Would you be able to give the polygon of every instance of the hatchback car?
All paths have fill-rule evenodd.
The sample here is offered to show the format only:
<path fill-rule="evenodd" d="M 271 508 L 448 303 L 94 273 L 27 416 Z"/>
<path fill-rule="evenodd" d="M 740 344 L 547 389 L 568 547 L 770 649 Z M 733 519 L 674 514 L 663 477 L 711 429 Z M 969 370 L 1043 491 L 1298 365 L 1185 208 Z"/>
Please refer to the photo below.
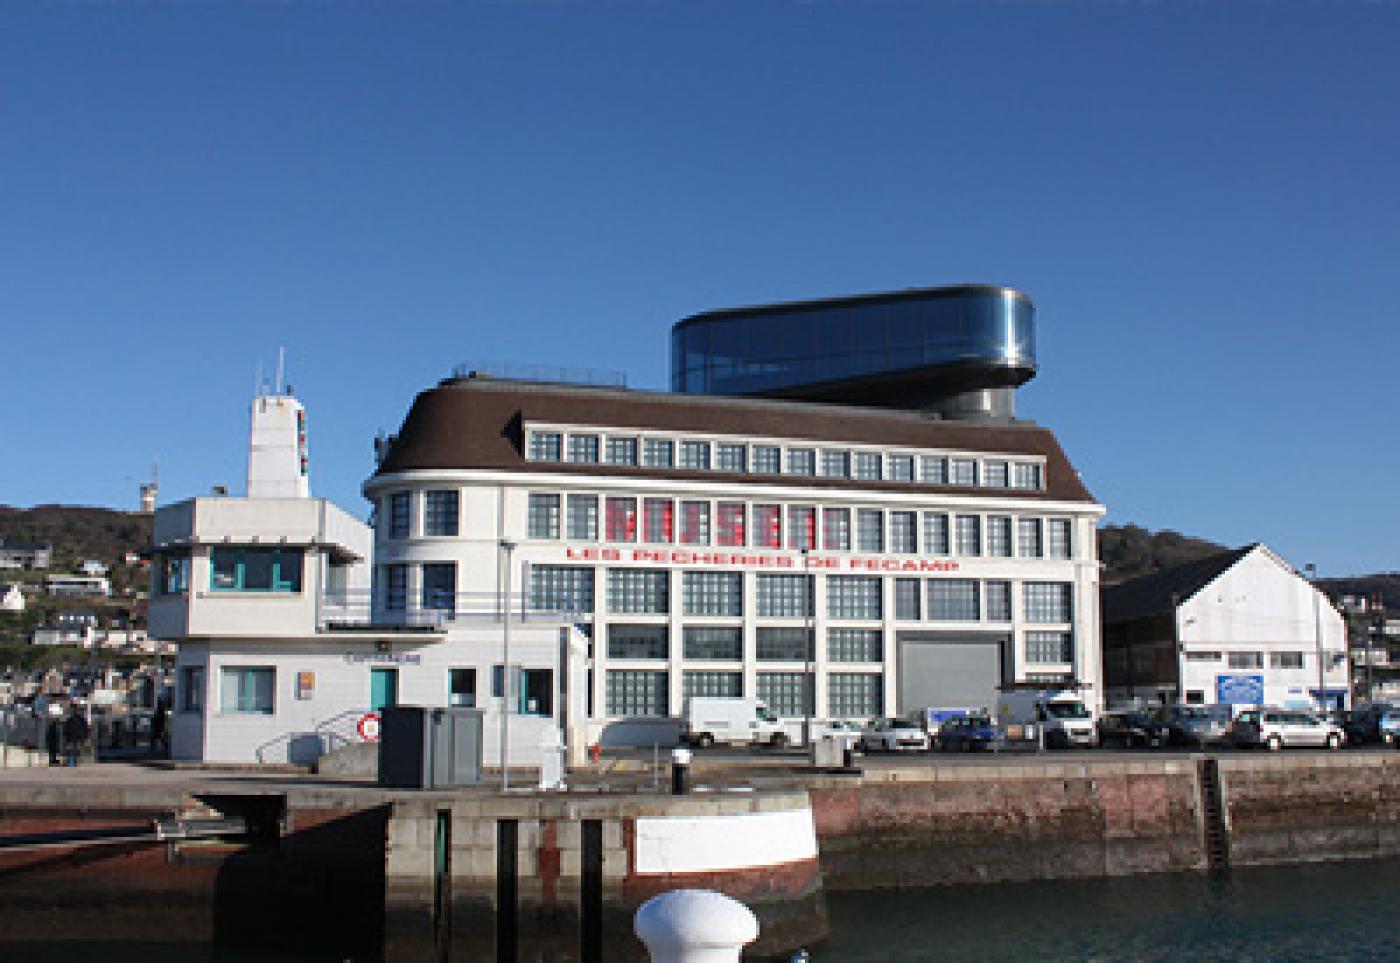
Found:
<path fill-rule="evenodd" d="M 1169 730 L 1164 724 L 1143 712 L 1130 710 L 1126 711 L 1110 711 L 1103 714 L 1097 721 L 1098 741 L 1101 746 L 1122 748 L 1166 746 L 1168 742 Z"/>
<path fill-rule="evenodd" d="M 1264 747 L 1272 751 L 1295 746 L 1326 747 L 1333 750 L 1341 748 L 1346 740 L 1345 732 L 1337 725 L 1304 710 L 1263 709 L 1242 711 L 1232 727 L 1232 741 L 1243 747 Z"/>
<path fill-rule="evenodd" d="M 930 746 L 929 736 L 919 725 L 911 721 L 898 719 L 876 719 L 862 729 L 855 747 L 862 751 L 927 751 Z"/>
<path fill-rule="evenodd" d="M 938 734 L 939 748 L 943 751 L 957 751 L 970 752 L 997 748 L 1000 741 L 1000 734 L 996 726 L 988 716 L 980 715 L 969 715 L 948 720 L 941 727 Z"/>
<path fill-rule="evenodd" d="M 1168 731 L 1168 740 L 1171 744 L 1201 747 L 1226 742 L 1230 737 L 1231 714 L 1229 705 L 1199 705 L 1191 704 L 1163 706 L 1154 711 L 1152 715 L 1153 721 Z"/>

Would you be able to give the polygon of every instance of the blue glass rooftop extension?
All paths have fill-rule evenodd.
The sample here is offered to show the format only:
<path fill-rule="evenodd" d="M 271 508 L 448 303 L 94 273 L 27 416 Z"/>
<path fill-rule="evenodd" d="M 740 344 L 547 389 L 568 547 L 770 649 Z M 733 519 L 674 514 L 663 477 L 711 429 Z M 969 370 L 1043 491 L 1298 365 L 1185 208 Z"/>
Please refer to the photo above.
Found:
<path fill-rule="evenodd" d="M 695 315 L 678 322 L 672 330 L 672 390 L 685 393 L 774 397 L 931 411 L 949 417 L 1013 417 L 1012 390 L 1035 375 L 1034 306 L 1027 296 L 1008 287 L 964 285 L 720 310 Z"/>

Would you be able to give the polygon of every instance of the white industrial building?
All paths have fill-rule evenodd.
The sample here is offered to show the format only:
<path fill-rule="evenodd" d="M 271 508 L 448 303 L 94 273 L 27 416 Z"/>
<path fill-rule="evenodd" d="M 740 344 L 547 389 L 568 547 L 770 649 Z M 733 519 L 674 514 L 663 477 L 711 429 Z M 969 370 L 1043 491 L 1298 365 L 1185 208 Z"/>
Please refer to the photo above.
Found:
<path fill-rule="evenodd" d="M 1349 701 L 1345 621 L 1324 593 L 1266 546 L 1255 544 L 1103 589 L 1105 668 L 1108 702 L 1115 705 L 1148 702 L 1174 702 L 1303 708 L 1346 705 Z"/>

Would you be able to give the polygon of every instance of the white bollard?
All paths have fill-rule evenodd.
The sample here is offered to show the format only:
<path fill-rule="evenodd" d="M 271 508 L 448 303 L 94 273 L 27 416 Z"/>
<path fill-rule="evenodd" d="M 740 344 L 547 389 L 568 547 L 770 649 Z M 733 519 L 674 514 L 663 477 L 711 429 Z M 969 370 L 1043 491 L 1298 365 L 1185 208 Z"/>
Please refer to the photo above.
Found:
<path fill-rule="evenodd" d="M 738 963 L 742 947 L 757 939 L 760 928 L 755 914 L 741 902 L 718 892 L 695 889 L 681 889 L 659 894 L 640 906 L 634 918 L 634 933 L 646 945 L 652 963 Z"/>

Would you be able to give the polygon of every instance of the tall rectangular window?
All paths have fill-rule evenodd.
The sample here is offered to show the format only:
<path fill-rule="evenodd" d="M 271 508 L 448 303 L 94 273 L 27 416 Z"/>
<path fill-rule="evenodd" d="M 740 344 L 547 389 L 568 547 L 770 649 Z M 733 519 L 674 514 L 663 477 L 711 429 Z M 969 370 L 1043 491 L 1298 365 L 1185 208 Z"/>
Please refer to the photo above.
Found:
<path fill-rule="evenodd" d="M 758 573 L 756 577 L 756 604 L 758 617 L 808 617 L 812 615 L 812 578 L 803 574 L 784 574 Z"/>
<path fill-rule="evenodd" d="M 588 540 L 596 540 L 598 536 L 598 497 L 593 495 L 576 495 L 572 494 L 567 496 L 567 530 L 569 539 Z"/>
<path fill-rule="evenodd" d="M 871 481 L 878 481 L 882 478 L 881 454 L 877 452 L 855 452 L 852 469 L 853 477 L 858 480 Z"/>
<path fill-rule="evenodd" d="M 392 612 L 403 612 L 406 608 L 407 596 L 408 566 L 404 564 L 389 564 L 384 567 L 385 579 L 385 610 Z"/>
<path fill-rule="evenodd" d="M 181 668 L 179 679 L 180 712 L 203 713 L 205 701 L 205 667 L 198 665 L 189 665 Z"/>
<path fill-rule="evenodd" d="M 454 561 L 444 563 L 427 563 L 422 566 L 421 574 L 422 582 L 421 593 L 422 607 L 426 610 L 444 611 L 450 613 L 455 612 L 457 567 Z"/>
<path fill-rule="evenodd" d="M 594 569 L 590 567 L 534 564 L 529 568 L 529 602 L 531 610 L 572 614 L 592 614 L 594 607 Z"/>
<path fill-rule="evenodd" d="M 711 446 L 709 442 L 703 441 L 681 441 L 679 467 L 686 469 L 708 470 L 711 466 Z"/>
<path fill-rule="evenodd" d="M 752 449 L 752 469 L 754 473 L 769 474 L 781 474 L 781 450 L 778 446 L 762 445 L 755 445 Z"/>
<path fill-rule="evenodd" d="M 455 490 L 438 490 L 425 492 L 425 511 L 424 524 L 425 536 L 457 536 L 459 532 L 459 492 Z"/>
<path fill-rule="evenodd" d="M 816 469 L 816 450 L 811 448 L 790 448 L 787 452 L 787 473 L 800 476 L 814 476 Z"/>
<path fill-rule="evenodd" d="M 811 634 L 806 628 L 796 627 L 759 627 L 756 631 L 756 656 L 759 661 L 806 661 L 814 657 Z"/>
<path fill-rule="evenodd" d="M 981 554 L 980 515 L 957 515 L 956 520 L 956 530 L 957 554 L 961 556 L 977 556 Z"/>
<path fill-rule="evenodd" d="M 608 609 L 611 614 L 643 614 L 664 615 L 669 613 L 669 589 L 670 571 L 665 569 L 614 569 L 607 570 Z"/>
<path fill-rule="evenodd" d="M 607 627 L 607 641 L 608 655 L 609 659 L 634 659 L 643 660 L 668 658 L 669 652 L 668 635 L 669 631 L 667 625 L 632 625 L 615 623 Z"/>
<path fill-rule="evenodd" d="M 605 501 L 605 540 L 615 542 L 635 542 L 637 537 L 637 499 L 632 497 L 618 497 L 608 496 Z"/>
<path fill-rule="evenodd" d="M 595 464 L 599 462 L 600 450 L 599 436 L 595 434 L 570 434 L 568 438 L 568 460 L 572 463 L 584 463 Z"/>
<path fill-rule="evenodd" d="M 814 710 L 813 685 L 810 675 L 800 672 L 759 672 L 756 677 L 756 695 L 777 716 L 790 718 L 810 715 Z"/>
<path fill-rule="evenodd" d="M 977 485 L 977 462 L 973 459 L 952 458 L 949 464 L 949 482 L 954 485 L 968 486 Z"/>
<path fill-rule="evenodd" d="M 828 631 L 828 659 L 834 662 L 862 662 L 869 663 L 883 661 L 882 631 L 878 629 L 852 628 L 833 628 Z"/>
<path fill-rule="evenodd" d="M 883 514 L 880 510 L 868 509 L 858 509 L 856 513 L 857 537 L 857 550 L 863 552 L 884 552 L 883 525 Z"/>
<path fill-rule="evenodd" d="M 923 516 L 924 530 L 924 549 L 926 553 L 937 555 L 947 555 L 951 554 L 948 514 L 940 512 L 925 512 Z"/>
<path fill-rule="evenodd" d="M 948 484 L 948 464 L 946 458 L 935 456 L 921 456 L 920 461 L 920 481 L 926 484 L 943 485 Z"/>
<path fill-rule="evenodd" d="M 846 673 L 839 672 L 828 675 L 828 714 L 835 718 L 848 718 L 867 719 L 881 714 L 883 707 L 883 681 L 880 675 L 872 673 Z"/>
<path fill-rule="evenodd" d="M 830 576 L 827 580 L 827 597 L 828 617 L 835 619 L 864 620 L 877 620 L 882 618 L 882 579 L 877 576 Z"/>
<path fill-rule="evenodd" d="M 669 715 L 668 694 L 668 673 L 664 671 L 642 670 L 608 670 L 605 677 L 605 698 L 606 712 L 609 716 L 640 717 L 662 717 Z"/>
<path fill-rule="evenodd" d="M 789 506 L 788 511 L 788 547 L 792 549 L 814 549 L 816 545 L 816 535 L 815 508 L 811 506 Z"/>
<path fill-rule="evenodd" d="M 850 509 L 825 507 L 822 510 L 822 548 L 827 551 L 850 551 Z"/>
<path fill-rule="evenodd" d="M 530 433 L 528 453 L 528 460 L 535 461 L 558 462 L 562 460 L 562 435 L 558 432 L 535 431 Z"/>
<path fill-rule="evenodd" d="M 921 619 L 921 584 L 919 579 L 911 578 L 897 578 L 895 582 L 895 619 L 905 621 L 915 621 Z"/>
<path fill-rule="evenodd" d="M 983 475 L 982 482 L 985 487 L 1007 488 L 1009 484 L 1009 463 L 1003 460 L 988 460 L 983 463 Z"/>
<path fill-rule="evenodd" d="M 608 436 L 606 450 L 608 464 L 620 466 L 635 467 L 638 463 L 638 438 L 629 436 Z"/>
<path fill-rule="evenodd" d="M 742 616 L 742 573 L 729 572 L 688 571 L 683 573 L 683 613 L 688 616 Z"/>
<path fill-rule="evenodd" d="M 177 551 L 163 551 L 156 554 L 157 572 L 157 593 L 163 596 L 187 595 L 189 588 L 189 579 L 191 568 L 191 556 L 187 549 Z"/>
<path fill-rule="evenodd" d="M 643 442 L 643 463 L 645 467 L 660 468 L 672 468 L 674 464 L 674 444 L 670 439 L 652 438 L 645 438 Z"/>
<path fill-rule="evenodd" d="M 1042 557 L 1043 553 L 1042 531 L 1040 519 L 1031 517 L 1022 517 L 1017 520 L 1018 534 L 1018 553 L 1020 557 L 1033 558 Z"/>
<path fill-rule="evenodd" d="M 741 661 L 743 657 L 742 646 L 742 629 L 737 626 L 689 626 L 684 628 L 684 657 L 688 660 Z"/>
<path fill-rule="evenodd" d="M 527 529 L 528 537 L 536 539 L 557 539 L 559 535 L 560 511 L 560 495 L 551 493 L 531 493 L 528 497 L 528 510 Z"/>
<path fill-rule="evenodd" d="M 646 498 L 643 503 L 644 513 L 644 540 L 649 543 L 658 544 L 670 544 L 674 536 L 673 501 L 668 498 Z"/>
<path fill-rule="evenodd" d="M 781 506 L 772 504 L 758 504 L 753 506 L 754 546 L 764 548 L 782 548 L 782 531 Z"/>
<path fill-rule="evenodd" d="M 928 583 L 928 619 L 935 621 L 978 621 L 980 617 L 979 586 L 977 581 L 964 579 L 930 579 Z"/>
<path fill-rule="evenodd" d="M 1012 557 L 1012 520 L 1010 516 L 989 515 L 986 519 L 986 539 L 987 555 L 991 557 Z"/>
<path fill-rule="evenodd" d="M 724 472 L 743 473 L 747 471 L 747 449 L 744 444 L 728 443 L 721 443 L 716 445 L 715 453 L 717 470 Z"/>
<path fill-rule="evenodd" d="M 1011 585 L 1010 581 L 988 581 L 983 584 L 986 602 L 986 617 L 988 621 L 999 622 L 1012 622 Z"/>
<path fill-rule="evenodd" d="M 1013 479 L 1015 488 L 1025 490 L 1039 490 L 1043 487 L 1042 480 L 1042 470 L 1040 465 L 1036 463 L 1018 463 L 1014 465 Z"/>
<path fill-rule="evenodd" d="M 1023 621 L 1034 623 L 1069 623 L 1072 619 L 1072 584 L 1063 582 L 1028 582 L 1023 584 Z"/>
<path fill-rule="evenodd" d="M 889 531 L 890 551 L 897 553 L 912 554 L 917 553 L 917 513 L 913 511 L 890 511 L 889 516 Z"/>
<path fill-rule="evenodd" d="M 825 449 L 821 453 L 821 474 L 825 477 L 848 478 L 850 474 L 850 451 Z"/>
<path fill-rule="evenodd" d="M 710 506 L 708 502 L 698 501 L 683 501 L 681 505 L 681 522 L 680 543 L 690 545 L 708 545 L 710 541 Z"/>
<path fill-rule="evenodd" d="M 1027 664 L 1069 664 L 1073 659 L 1071 633 L 1059 632 L 1032 631 L 1025 633 L 1025 655 Z"/>
<path fill-rule="evenodd" d="M 725 671 L 689 670 L 683 672 L 682 680 L 683 686 L 683 695 L 687 697 L 707 697 L 738 698 L 742 696 L 742 673 Z"/>
<path fill-rule="evenodd" d="M 411 505 L 411 494 L 407 492 L 400 492 L 389 495 L 389 539 L 403 539 L 408 537 L 410 533 Z"/>
<path fill-rule="evenodd" d="M 274 714 L 275 669 L 271 667 L 226 666 L 222 669 L 221 686 L 221 711 L 225 713 L 254 714 Z"/>
<path fill-rule="evenodd" d="M 891 454 L 886 457 L 886 475 L 889 481 L 904 482 L 912 482 L 914 478 L 914 456 L 899 454 Z"/>
<path fill-rule="evenodd" d="M 1059 518 L 1052 518 L 1047 521 L 1048 539 L 1048 555 L 1054 559 L 1068 559 L 1072 558 L 1071 523 L 1069 519 Z"/>
<path fill-rule="evenodd" d="M 745 521 L 745 504 L 740 502 L 719 502 L 716 507 L 716 527 L 717 545 L 728 547 L 741 547 L 746 544 Z"/>

